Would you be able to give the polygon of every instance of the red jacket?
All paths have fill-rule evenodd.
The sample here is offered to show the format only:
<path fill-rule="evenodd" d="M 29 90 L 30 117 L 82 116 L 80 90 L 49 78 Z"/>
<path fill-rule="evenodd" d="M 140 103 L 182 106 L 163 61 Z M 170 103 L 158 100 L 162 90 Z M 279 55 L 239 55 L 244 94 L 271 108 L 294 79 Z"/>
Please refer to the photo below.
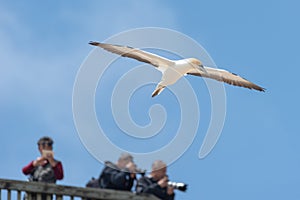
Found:
<path fill-rule="evenodd" d="M 53 169 L 56 179 L 58 180 L 62 180 L 64 176 L 62 163 L 59 160 L 54 168 L 53 166 L 52 169 Z M 32 173 L 32 172 L 37 168 L 33 166 L 33 162 L 32 160 L 29 164 L 22 168 L 22 172 L 26 175 L 28 175 Z M 47 164 L 46 162 L 45 166 Z"/>

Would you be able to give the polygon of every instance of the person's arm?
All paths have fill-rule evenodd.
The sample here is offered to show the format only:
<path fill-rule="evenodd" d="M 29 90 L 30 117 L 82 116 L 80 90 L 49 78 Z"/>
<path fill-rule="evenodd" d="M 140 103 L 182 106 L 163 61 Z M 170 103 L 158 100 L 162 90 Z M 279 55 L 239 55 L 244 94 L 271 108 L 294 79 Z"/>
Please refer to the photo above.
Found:
<path fill-rule="evenodd" d="M 32 173 L 35 168 L 36 167 L 40 165 L 46 164 L 47 162 L 46 158 L 42 157 L 38 157 L 36 160 L 32 161 L 26 166 L 22 169 L 22 170 L 25 175 L 29 175 L 28 174 Z"/>
<path fill-rule="evenodd" d="M 174 195 L 174 193 L 170 195 L 166 193 L 168 192 L 167 191 L 159 186 L 157 183 L 153 183 L 155 184 L 150 185 L 144 189 L 144 192 L 147 193 L 152 194 L 164 200 L 174 200 L 175 193 Z"/>
<path fill-rule="evenodd" d="M 138 182 L 136 190 L 137 193 L 145 193 L 152 194 L 156 196 L 161 199 L 166 200 L 173 200 L 174 198 L 174 193 L 170 195 L 168 195 L 166 190 L 159 185 L 158 183 L 154 183 L 146 177 L 142 177 Z"/>
<path fill-rule="evenodd" d="M 22 168 L 22 172 L 26 175 L 30 174 L 34 169 L 35 168 L 33 164 L 34 161 L 31 161 L 29 164 Z"/>
<path fill-rule="evenodd" d="M 61 162 L 57 162 L 55 166 L 52 166 L 52 167 L 54 171 L 55 176 L 57 180 L 62 180 L 64 176 L 62 163 Z"/>
<path fill-rule="evenodd" d="M 36 167 L 40 165 L 42 165 L 46 163 L 47 162 L 45 158 L 41 157 L 38 157 L 36 160 L 32 161 L 26 166 L 22 169 L 23 173 L 26 175 L 31 174 L 35 167 Z"/>

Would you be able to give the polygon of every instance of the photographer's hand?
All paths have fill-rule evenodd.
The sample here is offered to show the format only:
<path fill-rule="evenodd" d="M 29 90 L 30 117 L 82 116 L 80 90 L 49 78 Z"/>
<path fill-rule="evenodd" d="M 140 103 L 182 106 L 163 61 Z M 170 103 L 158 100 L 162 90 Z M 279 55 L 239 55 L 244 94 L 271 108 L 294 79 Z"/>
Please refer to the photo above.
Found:
<path fill-rule="evenodd" d="M 42 157 L 38 157 L 37 159 L 33 161 L 33 166 L 35 167 L 43 165 L 47 162 L 46 159 L 47 158 Z"/>
<path fill-rule="evenodd" d="M 129 162 L 126 166 L 126 169 L 131 173 L 130 177 L 131 175 L 131 178 L 135 178 L 137 176 L 135 174 L 136 170 L 136 166 L 133 162 Z"/>
<path fill-rule="evenodd" d="M 167 190 L 167 194 L 170 195 L 172 195 L 174 192 L 174 187 L 170 186 L 168 186 Z"/>
<path fill-rule="evenodd" d="M 134 173 L 136 170 L 136 166 L 133 162 L 129 162 L 128 164 L 127 162 L 126 168 L 129 172 Z"/>
<path fill-rule="evenodd" d="M 158 185 L 163 188 L 167 187 L 168 185 L 168 178 L 166 175 L 165 177 L 161 179 L 158 181 Z"/>
<path fill-rule="evenodd" d="M 50 153 L 46 155 L 46 159 L 48 160 L 52 167 L 55 167 L 57 164 L 58 163 L 54 160 L 53 153 Z"/>

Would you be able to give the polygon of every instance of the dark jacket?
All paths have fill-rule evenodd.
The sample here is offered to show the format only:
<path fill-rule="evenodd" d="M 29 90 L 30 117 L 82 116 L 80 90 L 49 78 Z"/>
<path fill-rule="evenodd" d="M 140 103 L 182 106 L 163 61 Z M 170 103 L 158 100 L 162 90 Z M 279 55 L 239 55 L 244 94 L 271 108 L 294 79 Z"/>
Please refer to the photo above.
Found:
<path fill-rule="evenodd" d="M 105 167 L 100 175 L 99 180 L 99 185 L 101 188 L 110 189 L 123 190 L 130 191 L 133 185 L 135 179 L 133 178 L 131 178 L 130 173 L 117 167 L 116 165 L 112 163 L 107 161 L 106 163 L 105 161 Z"/>
<path fill-rule="evenodd" d="M 163 188 L 158 185 L 157 181 L 150 177 L 144 176 L 140 178 L 137 183 L 136 190 L 137 193 L 147 193 L 152 194 L 161 199 L 162 200 L 174 200 L 175 193 L 174 195 L 174 193 L 171 195 L 167 194 L 167 187 Z"/>

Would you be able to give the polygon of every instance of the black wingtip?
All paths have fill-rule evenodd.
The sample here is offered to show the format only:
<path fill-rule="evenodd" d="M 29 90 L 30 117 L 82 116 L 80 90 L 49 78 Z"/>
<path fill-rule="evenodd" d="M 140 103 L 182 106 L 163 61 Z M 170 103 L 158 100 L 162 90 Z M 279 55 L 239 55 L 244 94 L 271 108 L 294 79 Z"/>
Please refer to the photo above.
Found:
<path fill-rule="evenodd" d="M 258 88 L 253 88 L 261 92 L 266 92 L 266 88 L 265 88 L 258 86 Z"/>
<path fill-rule="evenodd" d="M 152 98 L 158 95 L 156 94 L 158 93 L 153 93 L 151 96 Z"/>
<path fill-rule="evenodd" d="M 98 42 L 90 41 L 89 44 L 95 46 L 97 46 L 101 43 Z"/>

